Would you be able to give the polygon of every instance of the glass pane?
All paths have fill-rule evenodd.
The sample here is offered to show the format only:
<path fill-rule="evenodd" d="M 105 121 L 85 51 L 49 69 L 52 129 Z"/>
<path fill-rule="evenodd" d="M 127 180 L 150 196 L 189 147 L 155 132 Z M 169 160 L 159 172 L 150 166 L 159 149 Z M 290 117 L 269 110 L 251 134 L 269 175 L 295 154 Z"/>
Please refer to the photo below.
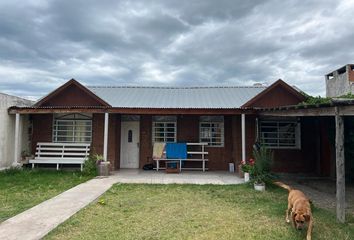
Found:
<path fill-rule="evenodd" d="M 166 127 L 175 127 L 175 123 L 168 123 L 167 122 Z"/>
<path fill-rule="evenodd" d="M 132 130 L 129 130 L 128 133 L 128 142 L 131 143 L 132 141 L 133 135 Z"/>

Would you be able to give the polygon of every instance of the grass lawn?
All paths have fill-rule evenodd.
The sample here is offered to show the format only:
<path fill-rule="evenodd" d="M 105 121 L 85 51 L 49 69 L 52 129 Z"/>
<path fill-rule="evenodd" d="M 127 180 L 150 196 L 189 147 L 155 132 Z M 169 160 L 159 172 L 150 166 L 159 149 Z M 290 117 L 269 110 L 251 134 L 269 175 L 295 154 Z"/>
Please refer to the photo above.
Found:
<path fill-rule="evenodd" d="M 274 187 L 269 189 L 265 193 L 256 192 L 247 185 L 228 186 L 172 185 L 116 184 L 99 199 L 78 213 L 49 234 L 45 239 L 263 239 L 292 239 L 305 239 L 306 232 L 293 229 L 290 225 L 285 223 L 284 216 L 287 205 L 287 194 L 285 190 Z M 354 239 L 354 225 L 343 225 L 337 224 L 334 215 L 325 210 L 314 208 L 315 225 L 313 233 L 313 239 Z"/>
<path fill-rule="evenodd" d="M 0 223 L 10 217 L 15 215 L 40 203 L 55 196 L 64 191 L 78 184 L 86 181 L 92 177 L 86 176 L 82 176 L 81 173 L 75 172 L 54 171 L 44 170 L 9 170 L 0 172 Z"/>

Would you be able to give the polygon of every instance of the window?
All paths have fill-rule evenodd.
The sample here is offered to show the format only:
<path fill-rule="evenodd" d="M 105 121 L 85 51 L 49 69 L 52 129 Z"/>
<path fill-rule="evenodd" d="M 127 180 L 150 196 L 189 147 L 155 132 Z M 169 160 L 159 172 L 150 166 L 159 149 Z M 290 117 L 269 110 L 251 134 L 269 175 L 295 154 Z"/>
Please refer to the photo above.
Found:
<path fill-rule="evenodd" d="M 224 146 L 224 120 L 223 116 L 201 116 L 200 119 L 199 134 L 200 132 L 200 142 L 208 143 L 209 146 Z"/>
<path fill-rule="evenodd" d="M 74 143 L 90 143 L 92 138 L 92 121 L 91 116 L 80 114 L 58 114 L 54 116 L 53 127 L 53 142 Z"/>
<path fill-rule="evenodd" d="M 153 119 L 152 134 L 153 142 L 176 142 L 176 132 L 177 126 L 176 121 L 176 117 L 172 116 L 155 116 Z"/>
<path fill-rule="evenodd" d="M 128 143 L 131 143 L 133 138 L 133 135 L 132 130 L 129 130 L 128 133 Z"/>
<path fill-rule="evenodd" d="M 260 135 L 260 142 L 267 146 L 271 148 L 300 148 L 300 123 L 296 120 L 261 120 L 259 125 Z"/>

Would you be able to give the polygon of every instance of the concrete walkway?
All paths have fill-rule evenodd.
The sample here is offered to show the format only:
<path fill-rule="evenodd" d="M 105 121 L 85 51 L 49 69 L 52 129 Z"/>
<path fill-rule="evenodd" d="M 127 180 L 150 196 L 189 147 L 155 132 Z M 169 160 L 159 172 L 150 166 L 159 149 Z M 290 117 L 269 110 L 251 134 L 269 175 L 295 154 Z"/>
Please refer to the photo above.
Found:
<path fill-rule="evenodd" d="M 97 178 L 90 180 L 64 192 L 55 197 L 44 202 L 9 219 L 0 224 L 0 240 L 29 240 L 40 239 L 63 222 L 96 199 L 105 192 L 115 183 L 136 183 L 159 184 L 169 184 L 173 183 L 180 184 L 216 184 L 220 185 L 229 184 L 239 184 L 245 182 L 234 173 L 222 172 L 184 172 L 177 174 L 167 174 L 163 171 L 158 172 L 154 171 L 130 170 L 121 170 L 113 173 L 110 177 L 104 178 Z"/>
<path fill-rule="evenodd" d="M 115 182 L 115 178 L 97 178 L 90 180 L 64 192 L 55 197 L 44 202 L 9 219 L 0 224 L 0 240 L 24 240 L 40 239 L 48 233 L 81 209 L 96 199 L 111 187 Z"/>
<path fill-rule="evenodd" d="M 244 179 L 239 177 L 234 173 L 230 173 L 226 171 L 209 171 L 205 172 L 197 171 L 183 171 L 177 174 L 169 173 L 171 174 L 166 174 L 164 170 L 158 171 L 153 170 L 147 171 L 135 169 L 123 169 L 112 173 L 114 174 L 113 178 L 116 179 L 116 182 L 123 183 L 134 183 L 157 184 L 213 184 L 217 185 L 236 184 L 244 183 Z"/>

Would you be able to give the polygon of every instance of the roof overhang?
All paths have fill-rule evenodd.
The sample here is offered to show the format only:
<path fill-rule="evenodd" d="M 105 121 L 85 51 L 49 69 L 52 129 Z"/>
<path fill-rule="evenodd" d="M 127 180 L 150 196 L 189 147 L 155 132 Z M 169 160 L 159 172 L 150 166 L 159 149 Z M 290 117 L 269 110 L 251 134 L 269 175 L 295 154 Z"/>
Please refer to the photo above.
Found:
<path fill-rule="evenodd" d="M 344 116 L 354 116 L 354 100 L 333 99 L 330 103 L 325 104 L 309 105 L 298 105 L 281 107 L 271 108 L 262 108 L 256 109 L 258 115 L 263 116 L 268 116 L 291 117 L 299 117 L 331 116 L 339 115 Z"/>
<path fill-rule="evenodd" d="M 177 115 L 181 114 L 188 115 L 227 115 L 250 114 L 255 114 L 256 111 L 253 109 L 244 108 L 234 109 L 205 109 L 191 108 L 187 109 L 173 108 L 118 108 L 99 106 L 100 107 L 95 106 L 89 107 L 86 106 L 82 107 L 78 106 L 72 107 L 62 106 L 54 107 L 17 107 L 15 106 L 8 109 L 9 114 L 40 114 L 63 113 L 106 113 L 129 114 L 146 114 L 163 115 Z"/>

